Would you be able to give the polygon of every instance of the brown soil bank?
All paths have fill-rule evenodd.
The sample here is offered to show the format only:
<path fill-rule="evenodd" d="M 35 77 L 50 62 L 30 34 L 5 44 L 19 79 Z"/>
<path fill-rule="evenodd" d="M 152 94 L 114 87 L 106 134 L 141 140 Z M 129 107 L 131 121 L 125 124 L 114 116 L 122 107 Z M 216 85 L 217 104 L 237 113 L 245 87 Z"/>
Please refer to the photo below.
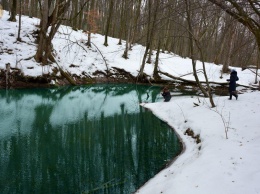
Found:
<path fill-rule="evenodd" d="M 173 80 L 172 81 L 159 79 L 160 80 L 154 80 L 150 78 L 150 76 L 145 75 L 145 73 L 143 77 L 136 77 L 131 74 L 123 69 L 113 68 L 106 72 L 100 71 L 96 71 L 90 76 L 86 73 L 82 72 L 82 76 L 77 76 L 77 75 L 57 69 L 51 74 L 47 74 L 40 76 L 36 77 L 28 76 L 23 75 L 20 69 L 14 68 L 10 68 L 8 75 L 6 69 L 0 69 L 0 89 L 32 88 L 53 87 L 68 85 L 82 85 L 100 83 L 137 83 L 163 86 L 167 85 L 170 89 L 187 90 L 187 85 L 193 93 L 199 91 L 199 90 L 196 84 Z M 226 86 L 222 85 L 214 87 L 214 93 L 218 95 L 227 95 L 228 91 Z"/>
<path fill-rule="evenodd" d="M 147 83 L 166 84 L 168 81 L 161 80 L 157 81 L 151 80 L 145 75 L 141 78 L 134 77 L 134 76 L 122 69 L 114 68 L 107 72 L 98 71 L 94 72 L 91 77 L 86 74 L 81 76 L 73 75 L 67 72 L 61 72 L 60 74 L 56 73 L 59 71 L 58 68 L 55 74 L 47 74 L 40 76 L 34 77 L 30 76 L 26 76 L 19 70 L 21 69 L 11 68 L 8 74 L 6 70 L 0 69 L 0 88 L 3 89 L 28 88 L 51 87 L 55 86 L 74 85 L 81 85 L 97 83 Z"/>

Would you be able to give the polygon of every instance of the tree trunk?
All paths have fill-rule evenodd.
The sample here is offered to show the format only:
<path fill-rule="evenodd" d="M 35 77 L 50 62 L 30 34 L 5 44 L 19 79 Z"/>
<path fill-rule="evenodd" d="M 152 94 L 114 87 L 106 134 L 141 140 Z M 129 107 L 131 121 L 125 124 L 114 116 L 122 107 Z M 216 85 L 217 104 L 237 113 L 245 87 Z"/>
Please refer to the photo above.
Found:
<path fill-rule="evenodd" d="M 97 15 L 94 4 L 94 0 L 92 0 L 90 4 L 90 7 L 88 11 L 89 11 L 86 18 L 88 24 L 87 27 L 88 28 L 87 31 L 88 38 L 87 39 L 87 46 L 91 47 L 91 37 L 92 31 L 93 29 L 93 34 L 95 30 L 98 30 L 93 28 L 95 27 L 92 27 L 96 25 L 95 22 L 96 24 L 95 18 L 96 20 Z"/>
<path fill-rule="evenodd" d="M 37 13 L 38 7 L 37 0 L 31 0 L 29 8 L 29 16 L 30 18 L 35 17 L 37 17 Z"/>
<path fill-rule="evenodd" d="M 44 1 L 44 3 L 41 10 L 42 16 L 40 24 L 39 41 L 38 46 L 35 57 L 35 60 L 43 65 L 47 65 L 49 62 L 55 62 L 55 60 L 52 54 L 52 40 L 62 22 L 61 18 L 63 17 L 67 10 L 70 4 L 70 1 L 65 2 L 60 0 L 56 0 L 54 6 L 53 4 L 54 8 L 52 13 L 49 17 L 49 10 L 51 6 L 48 1 Z M 51 24 L 51 27 L 48 33 L 48 29 Z"/>
<path fill-rule="evenodd" d="M 137 77 L 137 82 L 139 79 L 139 78 L 143 79 L 144 77 L 144 70 L 146 58 L 149 50 L 150 45 L 149 42 L 146 46 L 145 52 L 143 56 L 142 63 L 142 65 L 141 65 L 139 73 Z"/>
<path fill-rule="evenodd" d="M 165 50 L 169 51 L 170 37 L 169 39 L 170 29 L 170 21 L 171 20 L 167 19 L 166 24 L 166 29 L 165 36 L 162 41 L 163 41 L 162 50 L 163 54 L 165 51 Z"/>
<path fill-rule="evenodd" d="M 9 10 L 9 5 L 7 0 L 2 0 L 2 8 L 5 10 Z"/>
<path fill-rule="evenodd" d="M 125 1 L 121 1 L 120 7 L 121 6 L 120 20 L 119 31 L 119 35 L 118 33 L 119 40 L 118 45 L 122 45 L 122 39 L 123 31 L 125 24 L 124 26 L 125 22 L 125 13 L 127 10 L 126 11 L 125 6 L 126 2 Z"/>
<path fill-rule="evenodd" d="M 152 47 L 153 43 L 152 41 L 150 44 L 149 54 L 148 52 L 148 58 L 146 62 L 146 63 L 151 64 L 152 62 L 152 51 L 153 45 Z"/>
<path fill-rule="evenodd" d="M 25 15 L 29 15 L 30 3 L 30 1 L 28 0 L 23 0 L 26 1 L 22 4 L 24 4 L 24 8 L 23 13 Z M 37 7 L 34 8 L 37 9 Z"/>
<path fill-rule="evenodd" d="M 229 66 L 233 65 L 231 63 L 232 52 L 233 48 L 233 44 L 235 33 L 235 29 L 231 27 L 229 30 L 229 36 L 228 40 L 229 38 L 228 42 L 229 40 L 228 44 L 227 59 L 225 63 L 223 65 L 222 72 L 224 73 L 228 73 L 229 71 Z"/>
<path fill-rule="evenodd" d="M 256 68 L 256 73 L 255 80 L 255 84 L 257 84 L 258 78 L 257 80 L 258 76 L 258 71 L 260 67 L 259 65 L 260 63 L 260 48 L 259 46 L 258 56 L 256 62 L 257 63 Z M 259 91 L 260 89 L 260 80 L 259 82 Z"/>
<path fill-rule="evenodd" d="M 77 30 L 78 26 L 78 16 L 77 18 L 78 10 L 78 2 L 77 0 L 73 0 L 72 3 L 72 10 L 71 17 L 71 21 L 72 25 L 71 23 L 73 29 L 76 30 Z"/>
<path fill-rule="evenodd" d="M 192 61 L 193 73 L 197 84 L 200 89 L 205 97 L 208 97 L 208 93 L 206 91 L 202 86 L 197 75 L 196 66 L 196 60 L 194 58 L 194 49 L 193 30 L 191 24 L 191 15 L 190 11 L 191 9 L 189 0 L 185 0 L 186 7 L 187 19 L 189 35 L 189 39 L 190 53 Z"/>
<path fill-rule="evenodd" d="M 130 41 L 129 45 L 130 43 L 130 50 L 132 46 L 132 44 L 134 41 L 135 43 L 137 31 L 138 21 L 140 17 L 141 5 L 142 0 L 138 0 L 138 2 L 136 3 L 138 3 L 136 7 L 137 7 L 134 14 L 133 29 L 132 33 L 133 33 L 131 37 Z"/>
<path fill-rule="evenodd" d="M 17 6 L 17 0 L 12 0 L 11 14 L 9 19 L 7 20 L 9 21 L 16 22 L 16 16 L 17 10 L 16 12 Z"/>
<path fill-rule="evenodd" d="M 128 31 L 127 38 L 124 52 L 123 57 L 123 58 L 128 59 L 129 44 L 130 35 L 131 31 L 130 33 L 131 28 L 129 26 Z"/>
<path fill-rule="evenodd" d="M 108 46 L 108 35 L 111 22 L 113 10 L 114 2 L 114 0 L 110 0 L 109 11 L 106 25 L 105 34 L 105 38 L 104 45 L 107 46 Z"/>
<path fill-rule="evenodd" d="M 148 21 L 147 32 L 146 45 L 146 49 L 143 57 L 142 64 L 140 68 L 139 75 L 138 73 L 137 79 L 138 79 L 140 75 L 141 79 L 143 77 L 143 73 L 145 65 L 145 63 L 149 49 L 151 49 L 151 44 L 153 40 L 155 31 L 156 30 L 155 27 L 158 11 L 159 3 L 159 1 L 156 1 L 155 8 L 156 9 L 152 10 L 152 6 L 153 4 L 152 0 L 148 0 Z M 153 15 L 150 14 L 154 13 L 153 14 Z"/>
<path fill-rule="evenodd" d="M 44 66 L 45 65 L 47 64 L 47 59 L 44 55 L 48 54 L 46 53 L 44 53 L 46 49 L 45 47 L 49 47 L 46 44 L 48 37 L 47 38 L 48 23 L 49 14 L 48 9 L 49 11 L 49 5 L 48 1 L 44 1 L 44 3 L 42 6 L 41 12 L 42 17 L 40 23 L 39 39 L 38 46 L 35 57 L 36 62 L 42 62 Z"/>
<path fill-rule="evenodd" d="M 18 34 L 17 41 L 21 42 L 22 40 L 20 36 L 21 28 L 21 19 L 22 11 L 22 7 L 21 3 L 22 5 L 22 0 L 20 0 L 19 5 L 19 19 Z"/>
<path fill-rule="evenodd" d="M 157 48 L 156 57 L 155 64 L 154 65 L 153 76 L 156 81 L 158 81 L 162 78 L 159 76 L 158 70 L 159 58 L 161 43 L 161 40 L 159 39 Z"/>

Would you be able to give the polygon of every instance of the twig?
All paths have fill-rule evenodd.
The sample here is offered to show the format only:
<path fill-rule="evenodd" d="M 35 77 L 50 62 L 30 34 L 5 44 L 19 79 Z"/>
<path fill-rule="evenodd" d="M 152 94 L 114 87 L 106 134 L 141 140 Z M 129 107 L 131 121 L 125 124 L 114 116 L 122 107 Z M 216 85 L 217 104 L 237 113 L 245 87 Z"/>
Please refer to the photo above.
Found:
<path fill-rule="evenodd" d="M 109 70 L 108 65 L 105 58 L 102 53 L 96 45 L 92 42 L 91 44 L 93 44 L 97 50 L 98 50 L 104 61 L 107 68 L 107 74 Z"/>
<path fill-rule="evenodd" d="M 210 109 L 213 111 L 217 113 L 221 118 L 224 125 L 225 135 L 226 135 L 226 139 L 228 139 L 228 134 L 227 133 L 229 128 L 230 120 L 230 111 L 229 114 L 229 118 L 227 123 L 226 121 L 222 113 L 221 113 L 217 110 Z"/>
<path fill-rule="evenodd" d="M 180 109 L 184 118 L 184 122 L 186 123 L 187 121 L 185 117 L 184 113 L 181 107 L 175 102 L 175 103 Z"/>

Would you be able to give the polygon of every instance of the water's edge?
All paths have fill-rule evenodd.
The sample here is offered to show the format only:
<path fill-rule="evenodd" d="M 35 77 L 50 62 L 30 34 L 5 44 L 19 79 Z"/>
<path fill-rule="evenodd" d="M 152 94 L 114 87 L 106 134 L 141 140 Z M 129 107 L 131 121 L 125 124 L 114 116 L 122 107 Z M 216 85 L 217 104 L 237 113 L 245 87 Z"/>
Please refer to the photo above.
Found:
<path fill-rule="evenodd" d="M 170 160 L 165 166 L 165 167 L 160 170 L 155 176 L 151 178 L 144 184 L 135 191 L 135 193 L 139 193 L 137 192 L 142 189 L 145 186 L 153 179 L 163 171 L 170 167 L 170 166 L 174 164 L 174 163 L 186 150 L 186 145 L 180 135 L 174 127 L 170 125 L 164 120 L 158 117 L 157 116 L 153 111 L 148 108 L 141 105 L 139 106 L 141 106 L 148 110 L 150 110 L 153 114 L 154 115 L 159 119 L 168 125 L 174 132 L 178 138 L 180 142 L 182 147 L 181 148 L 181 152 L 175 157 Z"/>

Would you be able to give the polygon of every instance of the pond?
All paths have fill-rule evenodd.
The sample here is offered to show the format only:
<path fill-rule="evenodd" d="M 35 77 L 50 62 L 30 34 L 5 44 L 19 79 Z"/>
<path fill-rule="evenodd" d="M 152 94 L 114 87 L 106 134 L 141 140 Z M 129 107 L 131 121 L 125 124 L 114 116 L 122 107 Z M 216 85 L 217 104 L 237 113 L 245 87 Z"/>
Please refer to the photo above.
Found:
<path fill-rule="evenodd" d="M 162 169 L 167 163 L 181 152 L 182 146 L 176 135 L 171 128 L 157 118 L 149 111 L 139 106 L 139 102 L 147 102 L 164 101 L 160 96 L 160 87 L 125 84 L 110 85 L 101 84 L 97 85 L 41 89 L 0 90 L 0 193 L 91 193 L 126 194 L 132 193 Z"/>

